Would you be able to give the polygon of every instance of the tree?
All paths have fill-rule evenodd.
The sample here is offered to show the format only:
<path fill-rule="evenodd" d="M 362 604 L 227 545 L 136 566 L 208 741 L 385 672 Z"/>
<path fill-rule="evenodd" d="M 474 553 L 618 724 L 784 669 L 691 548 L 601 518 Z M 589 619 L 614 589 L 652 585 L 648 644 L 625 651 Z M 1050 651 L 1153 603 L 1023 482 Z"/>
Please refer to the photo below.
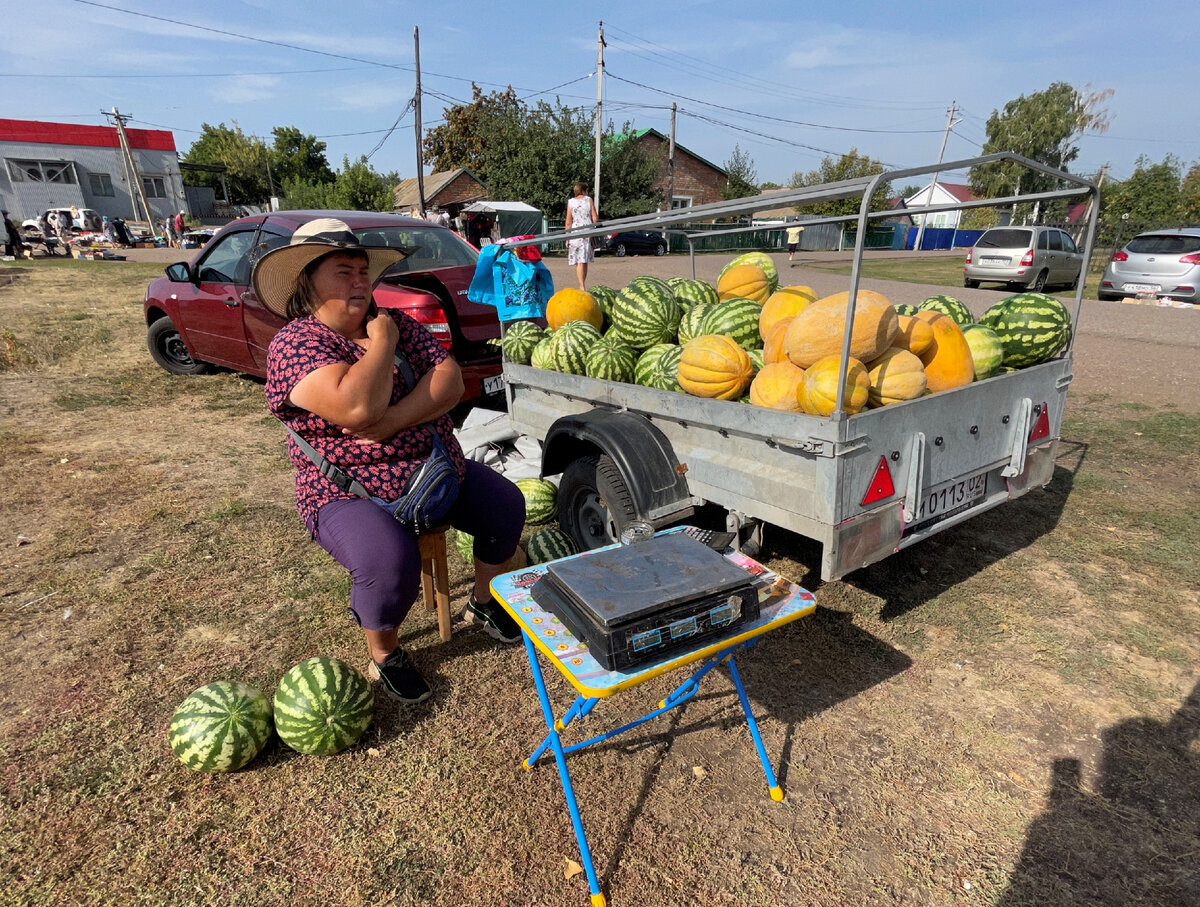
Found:
<path fill-rule="evenodd" d="M 399 181 L 398 174 L 380 174 L 371 168 L 365 156 L 352 163 L 345 156 L 341 171 L 328 183 L 311 180 L 289 178 L 284 184 L 284 195 L 280 205 L 287 209 L 329 209 L 333 210 L 390 211 L 394 209 L 394 187 Z"/>
<path fill-rule="evenodd" d="M 336 176 L 330 168 L 325 155 L 326 144 L 312 135 L 303 134 L 297 127 L 281 126 L 272 129 L 273 143 L 271 150 L 273 174 L 275 181 L 282 184 L 290 180 L 300 180 L 331 184 Z"/>
<path fill-rule="evenodd" d="M 1180 193 L 1180 223 L 1185 224 L 1195 224 L 1200 223 L 1200 164 L 1193 164 L 1182 182 Z"/>
<path fill-rule="evenodd" d="M 459 104 L 443 109 L 443 124 L 426 131 L 423 141 L 423 161 L 437 172 L 466 167 L 487 185 L 493 160 L 502 159 L 518 144 L 520 127 L 525 118 L 527 109 L 510 85 L 504 92 L 493 92 L 485 96 L 479 87 L 472 82 L 472 103 L 464 105 Z"/>
<path fill-rule="evenodd" d="M 859 154 L 856 148 L 852 149 L 836 161 L 828 156 L 824 158 L 819 169 L 805 173 L 795 172 L 789 180 L 788 188 L 798 188 L 875 175 L 884 171 L 883 163 Z M 855 196 L 850 198 L 821 202 L 797 207 L 797 212 L 802 211 L 819 216 L 841 216 L 859 213 L 861 197 Z M 890 181 L 881 183 L 871 198 L 870 210 L 885 210 L 892 191 Z"/>
<path fill-rule="evenodd" d="M 1085 93 L 1064 82 L 1054 82 L 1046 90 L 1008 101 L 1002 114 L 994 109 L 986 124 L 987 139 L 983 147 L 984 154 L 1011 151 L 1064 172 L 1079 154 L 1075 141 L 1086 132 L 1102 133 L 1108 129 L 1109 116 L 1102 105 L 1112 96 L 1112 89 Z M 1050 176 L 1033 171 L 1015 162 L 995 162 L 972 167 L 969 174 L 970 187 L 977 196 L 1027 195 L 1057 188 L 1055 180 Z M 1019 212 L 1014 203 L 1014 221 Z"/>
<path fill-rule="evenodd" d="M 1112 224 L 1128 213 L 1130 221 L 1139 224 L 1161 226 L 1181 221 L 1183 210 L 1183 195 L 1181 189 L 1181 162 L 1169 153 L 1161 163 L 1153 164 L 1144 156 L 1138 156 L 1133 174 L 1122 182 L 1105 187 L 1102 211 L 1105 222 Z"/>
<path fill-rule="evenodd" d="M 749 154 L 741 149 L 739 145 L 735 143 L 735 147 L 729 159 L 723 163 L 727 177 L 727 181 L 721 192 L 721 199 L 736 199 L 759 194 L 756 186 L 757 174 L 752 159 Z"/>
<path fill-rule="evenodd" d="M 228 169 L 225 175 L 231 204 L 262 204 L 272 193 L 273 183 L 278 184 L 269 173 L 271 165 L 271 154 L 264 142 L 256 136 L 246 135 L 234 120 L 233 126 L 202 124 L 201 136 L 192 144 L 184 158 L 185 162 L 212 165 L 223 165 Z M 219 174 L 184 170 L 189 185 L 219 188 L 222 182 Z"/>

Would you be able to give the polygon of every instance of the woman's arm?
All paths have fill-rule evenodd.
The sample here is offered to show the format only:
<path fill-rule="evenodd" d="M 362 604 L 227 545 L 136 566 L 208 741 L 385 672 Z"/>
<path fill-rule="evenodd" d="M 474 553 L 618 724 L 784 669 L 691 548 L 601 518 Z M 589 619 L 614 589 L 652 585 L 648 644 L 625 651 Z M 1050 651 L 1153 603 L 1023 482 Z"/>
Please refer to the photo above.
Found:
<path fill-rule="evenodd" d="M 597 209 L 594 202 L 589 196 L 589 204 L 591 208 L 592 222 L 595 223 L 599 221 Z"/>
<path fill-rule="evenodd" d="M 332 423 L 354 431 L 377 423 L 386 412 L 392 394 L 394 357 L 399 330 L 392 318 L 380 315 L 365 323 L 370 345 L 360 360 L 354 364 L 336 363 L 320 367 L 303 377 L 292 389 L 287 399 L 292 405 L 309 411 Z"/>
<path fill-rule="evenodd" d="M 345 428 L 344 433 L 371 442 L 382 442 L 389 439 L 402 429 L 433 420 L 452 409 L 462 397 L 465 387 L 460 368 L 454 359 L 448 357 L 440 362 L 420 379 L 413 390 L 396 403 L 388 406 L 382 417 L 373 424 L 353 430 Z"/>
<path fill-rule="evenodd" d="M 565 224 L 565 230 L 570 230 L 573 224 L 572 211 L 569 202 L 566 209 Z"/>

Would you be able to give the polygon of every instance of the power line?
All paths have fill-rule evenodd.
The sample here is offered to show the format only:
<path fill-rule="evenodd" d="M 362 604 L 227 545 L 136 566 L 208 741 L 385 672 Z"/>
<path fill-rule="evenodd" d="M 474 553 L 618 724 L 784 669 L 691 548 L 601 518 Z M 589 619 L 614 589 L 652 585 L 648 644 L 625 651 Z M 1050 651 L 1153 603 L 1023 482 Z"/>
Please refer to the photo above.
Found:
<path fill-rule="evenodd" d="M 201 73 L 181 73 L 131 74 L 127 73 L 115 74 L 94 74 L 78 75 L 67 73 L 0 73 L 0 77 L 6 78 L 71 79 L 93 81 L 99 79 L 130 79 L 211 78 L 214 74 L 210 71 Z M 266 71 L 256 72 L 223 72 L 218 74 L 220 78 L 273 75 L 311 74 L 360 70 L 368 67 L 360 66 L 310 69 Z"/>

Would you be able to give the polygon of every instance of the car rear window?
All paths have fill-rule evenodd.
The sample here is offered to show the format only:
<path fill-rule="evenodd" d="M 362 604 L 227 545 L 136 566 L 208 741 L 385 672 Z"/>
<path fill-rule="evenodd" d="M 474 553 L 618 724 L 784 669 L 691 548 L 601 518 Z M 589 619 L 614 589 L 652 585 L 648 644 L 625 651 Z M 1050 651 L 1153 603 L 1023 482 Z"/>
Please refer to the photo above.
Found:
<path fill-rule="evenodd" d="M 1032 231 L 1027 229 L 995 229 L 985 232 L 976 243 L 977 247 L 998 248 L 1026 248 L 1030 246 L 1032 237 Z"/>
<path fill-rule="evenodd" d="M 1189 254 L 1200 250 L 1200 236 L 1188 235 L 1151 235 L 1137 237 L 1130 241 L 1126 248 L 1128 252 L 1142 254 Z"/>
<path fill-rule="evenodd" d="M 388 274 L 433 270 L 440 268 L 468 265 L 474 267 L 479 253 L 449 230 L 435 228 L 407 227 L 374 227 L 355 230 L 355 235 L 366 245 L 406 249 L 410 251 L 410 256 L 388 269 Z"/>

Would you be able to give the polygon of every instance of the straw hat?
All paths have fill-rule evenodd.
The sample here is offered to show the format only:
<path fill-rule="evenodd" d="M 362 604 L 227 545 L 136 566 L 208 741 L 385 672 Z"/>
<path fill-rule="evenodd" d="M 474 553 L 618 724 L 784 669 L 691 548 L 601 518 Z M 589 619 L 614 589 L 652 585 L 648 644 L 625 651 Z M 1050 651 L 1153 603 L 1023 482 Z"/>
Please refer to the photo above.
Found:
<path fill-rule="evenodd" d="M 287 302 L 295 290 L 299 275 L 311 263 L 328 254 L 341 251 L 362 251 L 367 254 L 370 283 L 372 287 L 387 268 L 409 256 L 408 250 L 395 248 L 366 246 L 361 243 L 344 221 L 334 218 L 318 218 L 301 225 L 293 234 L 289 244 L 270 251 L 255 264 L 252 274 L 252 285 L 259 299 L 266 308 L 286 319 Z"/>

